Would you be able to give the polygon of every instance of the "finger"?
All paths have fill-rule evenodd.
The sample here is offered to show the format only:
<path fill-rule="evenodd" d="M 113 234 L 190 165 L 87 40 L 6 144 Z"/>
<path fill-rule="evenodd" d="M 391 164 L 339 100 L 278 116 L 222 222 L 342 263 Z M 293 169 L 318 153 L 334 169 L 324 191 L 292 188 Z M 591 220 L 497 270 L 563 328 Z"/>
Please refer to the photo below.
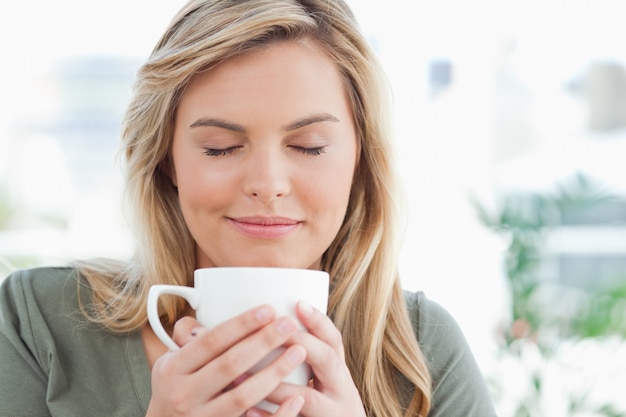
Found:
<path fill-rule="evenodd" d="M 229 415 L 234 412 L 241 414 L 250 409 L 264 399 L 298 366 L 305 360 L 306 352 L 302 346 L 294 345 L 288 348 L 269 365 L 255 374 L 249 377 L 244 381 L 232 389 L 219 396 L 211 403 L 212 409 L 219 415 Z"/>
<path fill-rule="evenodd" d="M 199 322 L 194 318 L 186 316 L 179 320 L 175 323 L 172 337 L 176 344 L 182 347 L 194 339 L 195 329 L 201 326 Z"/>
<path fill-rule="evenodd" d="M 272 307 L 265 305 L 250 310 L 209 330 L 201 326 L 191 326 L 197 323 L 194 319 L 181 319 L 176 324 L 174 332 L 174 339 L 183 346 L 180 352 L 181 363 L 178 364 L 180 372 L 187 373 L 192 373 L 200 369 L 213 360 L 239 341 L 257 331 L 272 321 L 275 317 L 275 311 Z"/>
<path fill-rule="evenodd" d="M 292 417 L 297 416 L 300 411 L 301 411 L 305 401 L 303 397 L 299 395 L 294 395 L 286 400 L 278 409 L 275 413 L 271 414 L 263 410 L 256 408 L 249 409 L 247 413 L 246 412 L 246 417 L 267 417 L 271 416 L 276 417 Z"/>
<path fill-rule="evenodd" d="M 327 316 L 307 303 L 300 301 L 297 305 L 296 311 L 299 319 L 306 329 L 310 333 L 332 347 L 340 358 L 343 360 L 345 358 L 344 347 L 341 333 L 338 330 L 328 316 Z"/>
<path fill-rule="evenodd" d="M 208 381 L 228 381 L 228 385 L 242 375 L 249 371 L 264 359 L 271 353 L 286 343 L 289 339 L 293 337 L 298 330 L 297 325 L 294 319 L 290 317 L 281 317 L 244 339 L 233 345 L 220 355 L 210 362 L 197 372 L 199 378 L 202 378 Z"/>
<path fill-rule="evenodd" d="M 292 340 L 305 348 L 307 352 L 307 357 L 306 361 L 311 367 L 312 372 L 314 376 L 313 381 L 314 388 L 332 394 L 340 391 L 345 386 L 349 386 L 354 384 L 351 374 L 345 362 L 330 345 L 310 334 L 305 332 L 299 332 Z"/>
<path fill-rule="evenodd" d="M 282 383 L 270 394 L 265 399 L 275 404 L 281 404 L 295 396 L 300 396 L 305 400 L 300 413 L 305 416 L 352 415 L 358 414 L 351 412 L 339 412 L 338 407 L 341 403 L 345 409 L 362 410 L 363 405 L 357 389 L 351 379 L 345 377 L 338 381 L 333 381 L 333 386 L 329 389 L 321 389 Z M 365 415 L 359 412 L 358 415 Z"/>
<path fill-rule="evenodd" d="M 329 415 L 328 410 L 332 410 L 332 403 L 331 399 L 321 392 L 313 388 L 303 386 L 299 386 L 287 383 L 281 383 L 264 399 L 275 404 L 285 404 L 290 398 L 299 397 L 303 398 L 304 402 L 300 411 L 303 415 L 320 416 Z"/>
<path fill-rule="evenodd" d="M 301 344 L 307 351 L 307 362 L 311 367 L 314 374 L 314 388 L 329 393 L 336 393 L 346 387 L 355 385 L 345 362 L 345 353 L 341 334 L 329 318 L 318 310 L 303 302 L 299 302 L 296 309 L 298 317 L 308 332 L 298 332 L 290 342 Z"/>
<path fill-rule="evenodd" d="M 202 366 L 195 366 L 193 371 L 185 368 L 189 361 L 193 362 L 202 356 L 197 352 L 204 350 L 204 346 L 197 343 L 212 332 L 203 328 L 198 334 L 199 340 L 194 340 L 179 350 L 164 355 L 158 366 L 153 369 L 159 378 L 164 379 L 183 374 L 186 379 L 186 385 L 194 388 L 194 397 L 206 401 L 212 399 L 217 401 L 222 398 L 226 390 L 242 380 L 242 376 L 271 352 L 287 342 L 298 330 L 295 320 L 289 317 L 281 317 L 236 343 L 217 356 L 204 362 Z M 229 407 L 228 403 L 222 405 L 218 415 L 240 415 L 267 395 L 266 391 L 274 388 L 283 379 L 277 379 L 273 385 L 265 386 L 260 395 L 255 395 L 256 391 L 248 392 L 248 397 L 237 398 Z M 243 381 L 240 385 L 228 392 L 241 391 L 241 387 L 247 385 Z M 192 355 L 195 359 L 189 360 Z"/>

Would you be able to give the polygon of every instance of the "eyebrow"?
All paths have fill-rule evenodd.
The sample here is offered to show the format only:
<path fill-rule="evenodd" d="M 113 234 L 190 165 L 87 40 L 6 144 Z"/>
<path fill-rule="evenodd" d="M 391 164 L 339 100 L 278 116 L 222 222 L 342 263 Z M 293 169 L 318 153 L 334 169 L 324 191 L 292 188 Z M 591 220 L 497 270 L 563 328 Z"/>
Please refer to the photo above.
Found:
<path fill-rule="evenodd" d="M 339 119 L 332 115 L 327 113 L 319 113 L 298 120 L 283 127 L 282 130 L 287 132 L 295 130 L 309 125 L 328 121 L 338 123 Z M 240 133 L 245 133 L 246 131 L 244 126 L 218 119 L 210 118 L 200 118 L 191 124 L 189 128 L 208 127 L 216 127 Z"/>
<path fill-rule="evenodd" d="M 338 123 L 339 119 L 332 115 L 327 113 L 322 113 L 318 114 L 312 115 L 296 121 L 282 128 L 285 131 L 290 131 L 298 129 L 312 124 L 324 122 L 328 121 Z"/>
<path fill-rule="evenodd" d="M 245 133 L 246 131 L 244 127 L 240 125 L 232 123 L 227 122 L 222 120 L 210 118 L 200 118 L 191 124 L 189 128 L 208 127 L 215 127 L 233 131 L 241 133 Z"/>

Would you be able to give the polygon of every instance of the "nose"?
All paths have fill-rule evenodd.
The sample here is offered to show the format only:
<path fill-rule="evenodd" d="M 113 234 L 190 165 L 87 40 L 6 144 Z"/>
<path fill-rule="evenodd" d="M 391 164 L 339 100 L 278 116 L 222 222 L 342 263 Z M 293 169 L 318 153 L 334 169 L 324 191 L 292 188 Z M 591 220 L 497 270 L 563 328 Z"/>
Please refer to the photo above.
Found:
<path fill-rule="evenodd" d="M 291 188 L 289 163 L 279 152 L 263 152 L 256 155 L 251 155 L 247 162 L 248 166 L 244 187 L 244 191 L 248 196 L 265 204 L 269 204 L 277 198 L 283 197 L 289 194 Z"/>

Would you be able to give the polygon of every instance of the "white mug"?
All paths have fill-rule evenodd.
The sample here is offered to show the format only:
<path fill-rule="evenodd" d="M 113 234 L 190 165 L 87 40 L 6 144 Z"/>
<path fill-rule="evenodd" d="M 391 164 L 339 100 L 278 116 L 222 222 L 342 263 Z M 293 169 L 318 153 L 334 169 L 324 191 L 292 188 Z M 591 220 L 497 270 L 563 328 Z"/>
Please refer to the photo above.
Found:
<path fill-rule="evenodd" d="M 194 270 L 194 287 L 171 285 L 153 285 L 150 289 L 147 304 L 148 319 L 153 331 L 170 350 L 180 349 L 162 326 L 158 311 L 158 297 L 168 294 L 179 296 L 185 299 L 196 312 L 196 319 L 204 326 L 210 329 L 254 307 L 264 304 L 270 304 L 276 311 L 278 316 L 290 316 L 296 319 L 295 306 L 298 301 L 304 301 L 326 314 L 329 288 L 329 276 L 325 271 L 303 269 L 258 267 L 215 267 Z M 310 379 L 311 371 L 307 364 L 303 363 L 285 378 L 285 382 L 301 385 L 306 385 Z M 285 349 L 281 348 L 273 352 L 249 371 L 254 373 L 266 366 Z M 274 413 L 278 406 L 265 401 L 257 406 Z"/>

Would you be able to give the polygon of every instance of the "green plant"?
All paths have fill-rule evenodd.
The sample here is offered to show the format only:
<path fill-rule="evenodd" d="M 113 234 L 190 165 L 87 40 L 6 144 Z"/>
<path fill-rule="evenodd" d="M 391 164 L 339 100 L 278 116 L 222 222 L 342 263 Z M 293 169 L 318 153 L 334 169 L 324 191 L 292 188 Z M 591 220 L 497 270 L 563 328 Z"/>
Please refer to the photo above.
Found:
<path fill-rule="evenodd" d="M 6 228 L 12 216 L 14 209 L 12 204 L 9 198 L 9 195 L 5 187 L 0 183 L 0 230 Z"/>
<path fill-rule="evenodd" d="M 558 187 L 554 193 L 511 194 L 504 197 L 499 208 L 495 213 L 491 213 L 474 198 L 472 201 L 480 220 L 485 226 L 506 239 L 508 243 L 505 262 L 505 274 L 511 294 L 511 310 L 512 324 L 504 336 L 509 344 L 521 335 L 536 337 L 538 332 L 551 325 L 560 327 L 561 336 L 589 337 L 616 333 L 626 336 L 626 323 L 609 319 L 619 310 L 624 308 L 623 304 L 626 299 L 626 284 L 611 288 L 600 288 L 586 293 L 578 299 L 585 301 L 570 323 L 557 322 L 558 316 L 542 298 L 542 293 L 546 288 L 546 284 L 538 273 L 538 269 L 545 255 L 545 237 L 548 232 L 559 224 L 562 216 L 567 213 L 591 209 L 597 204 L 616 198 L 582 175 L 577 175 L 573 180 Z"/>
<path fill-rule="evenodd" d="M 576 336 L 584 338 L 601 337 L 611 334 L 614 334 L 626 338 L 626 278 L 622 283 L 608 288 L 592 292 L 586 297 L 585 302 L 579 310 L 580 313 L 574 316 L 570 323 L 570 333 Z"/>
<path fill-rule="evenodd" d="M 505 239 L 508 244 L 505 256 L 505 274 L 511 297 L 511 321 L 503 326 L 500 360 L 517 362 L 526 381 L 511 415 L 518 417 L 550 415 L 545 411 L 546 381 L 552 381 L 544 368 L 552 366 L 562 352 L 562 341 L 597 340 L 601 346 L 603 338 L 612 337 L 626 338 L 626 275 L 620 279 L 615 279 L 616 285 L 586 289 L 555 288 L 540 275 L 540 266 L 546 257 L 545 242 L 547 234 L 560 224 L 565 215 L 593 209 L 599 205 L 616 198 L 582 175 L 577 175 L 570 181 L 560 186 L 552 193 L 511 194 L 504 196 L 495 211 L 490 211 L 473 198 L 472 202 L 482 224 Z M 613 404 L 592 404 L 585 392 L 574 392 L 567 399 L 567 416 L 586 415 L 613 417 L 625 417 L 626 412 L 618 410 Z M 568 294 L 573 301 L 567 314 L 560 310 L 563 304 L 559 298 L 567 298 Z M 537 359 L 528 363 L 528 349 L 539 357 L 540 366 L 536 366 Z M 496 394 L 503 388 L 495 388 Z"/>

